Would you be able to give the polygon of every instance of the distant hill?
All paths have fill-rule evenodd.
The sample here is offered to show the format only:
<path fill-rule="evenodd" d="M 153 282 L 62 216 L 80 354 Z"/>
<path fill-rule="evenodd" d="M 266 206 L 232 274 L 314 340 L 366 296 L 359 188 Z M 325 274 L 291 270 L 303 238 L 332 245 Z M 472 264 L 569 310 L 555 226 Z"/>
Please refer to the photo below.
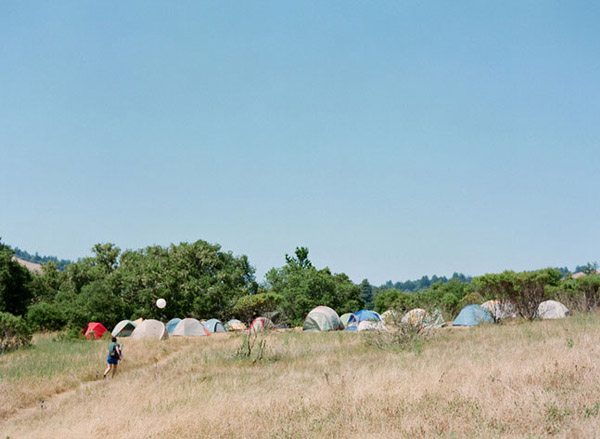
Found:
<path fill-rule="evenodd" d="M 50 262 L 56 263 L 58 269 L 62 271 L 68 265 L 72 263 L 72 261 L 63 259 L 59 259 L 54 256 L 40 256 L 37 252 L 33 255 L 24 250 L 17 247 L 13 248 L 16 258 L 22 260 L 23 262 L 27 262 L 35 264 L 40 265 Z"/>
<path fill-rule="evenodd" d="M 14 260 L 22 266 L 26 268 L 31 272 L 40 274 L 41 272 L 42 274 L 42 265 L 38 263 L 28 261 L 15 256 L 13 259 Z"/>
<path fill-rule="evenodd" d="M 433 275 L 432 277 L 426 276 L 416 280 L 410 280 L 402 282 L 393 282 L 390 280 L 378 288 L 383 289 L 391 289 L 391 288 L 403 291 L 407 291 L 414 292 L 426 289 L 437 283 L 446 283 L 452 280 L 467 283 L 471 282 L 472 278 L 461 273 L 455 273 L 450 277 Z"/>

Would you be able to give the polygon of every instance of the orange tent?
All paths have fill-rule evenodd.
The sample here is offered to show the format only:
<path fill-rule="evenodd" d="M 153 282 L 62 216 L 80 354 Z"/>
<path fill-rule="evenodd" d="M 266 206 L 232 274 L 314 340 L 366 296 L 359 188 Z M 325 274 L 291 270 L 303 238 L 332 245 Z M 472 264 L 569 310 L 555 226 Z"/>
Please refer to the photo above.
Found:
<path fill-rule="evenodd" d="M 85 331 L 85 337 L 88 339 L 100 339 L 104 334 L 108 330 L 101 323 L 95 322 L 89 322 Z"/>

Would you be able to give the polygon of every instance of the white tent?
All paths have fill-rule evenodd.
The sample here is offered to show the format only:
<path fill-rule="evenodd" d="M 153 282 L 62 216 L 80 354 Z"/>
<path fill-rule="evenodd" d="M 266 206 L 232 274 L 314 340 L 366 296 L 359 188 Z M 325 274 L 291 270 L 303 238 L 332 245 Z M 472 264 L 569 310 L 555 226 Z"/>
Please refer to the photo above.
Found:
<path fill-rule="evenodd" d="M 544 319 L 558 319 L 567 317 L 570 313 L 567 307 L 561 303 L 553 300 L 549 300 L 541 303 L 538 307 L 537 314 L 539 318 Z"/>
<path fill-rule="evenodd" d="M 173 331 L 171 336 L 206 336 L 210 335 L 210 331 L 201 323 L 197 319 L 191 318 L 185 318 L 179 322 Z"/>
<path fill-rule="evenodd" d="M 168 338 L 168 333 L 164 324 L 157 320 L 151 319 L 147 319 L 142 321 L 134 330 L 131 335 L 131 339 L 151 339 L 160 340 Z"/>

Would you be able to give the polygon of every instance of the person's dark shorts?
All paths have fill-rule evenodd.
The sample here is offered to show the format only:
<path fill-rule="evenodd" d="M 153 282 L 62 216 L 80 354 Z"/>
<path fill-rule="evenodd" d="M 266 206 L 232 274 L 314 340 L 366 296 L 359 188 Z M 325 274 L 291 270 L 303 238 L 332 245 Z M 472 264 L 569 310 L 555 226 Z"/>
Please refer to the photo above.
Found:
<path fill-rule="evenodd" d="M 118 365 L 119 360 L 109 355 L 107 357 L 107 363 L 113 365 Z"/>

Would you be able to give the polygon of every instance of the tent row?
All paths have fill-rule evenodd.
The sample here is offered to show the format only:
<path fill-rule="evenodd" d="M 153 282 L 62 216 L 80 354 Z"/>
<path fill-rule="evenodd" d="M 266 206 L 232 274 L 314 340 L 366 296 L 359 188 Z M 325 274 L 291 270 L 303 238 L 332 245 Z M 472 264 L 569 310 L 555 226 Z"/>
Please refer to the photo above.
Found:
<path fill-rule="evenodd" d="M 369 330 L 386 330 L 386 325 L 394 326 L 397 322 L 421 328 L 439 328 L 446 325 L 440 310 L 434 310 L 430 312 L 420 308 L 410 310 L 400 318 L 397 312 L 393 310 L 389 310 L 380 315 L 376 312 L 371 310 L 361 310 L 354 313 L 346 313 L 339 317 L 335 310 L 326 306 L 318 306 L 308 313 L 303 324 L 303 330 L 309 332 L 344 330 L 353 332 Z M 475 304 L 465 306 L 451 324 L 453 326 L 474 326 L 484 323 L 492 323 L 499 320 L 516 317 L 517 315 L 514 305 L 495 300 L 491 300 L 479 305 Z M 567 317 L 571 313 L 562 303 L 551 300 L 540 303 L 537 311 L 538 317 L 542 319 L 557 319 Z"/>
<path fill-rule="evenodd" d="M 223 333 L 229 331 L 242 331 L 246 329 L 246 325 L 242 322 L 235 319 L 231 320 L 224 324 L 219 319 L 210 319 L 206 321 L 202 321 L 192 318 L 183 318 L 185 319 L 174 318 L 165 324 L 157 320 L 152 319 L 124 320 L 120 321 L 111 331 L 111 335 L 117 337 L 130 337 L 133 339 L 164 339 L 170 336 L 208 336 L 215 333 Z M 92 338 L 99 339 L 108 331 L 102 323 L 94 322 L 90 322 L 84 332 L 86 338 Z"/>
<path fill-rule="evenodd" d="M 400 319 L 396 311 L 389 310 L 381 314 L 371 310 L 361 310 L 354 313 L 347 313 L 340 316 L 332 308 L 325 306 L 318 306 L 308 313 L 303 325 L 303 331 L 316 332 L 343 330 L 353 332 L 386 330 L 386 325 L 392 326 L 399 322 L 421 328 L 439 328 L 446 324 L 440 311 L 436 310 L 429 312 L 420 308 L 410 310 Z M 110 333 L 117 337 L 130 337 L 134 339 L 165 339 L 171 336 L 210 336 L 211 334 L 246 330 L 246 325 L 241 321 L 234 319 L 224 324 L 216 318 L 202 321 L 192 318 L 174 318 L 165 324 L 153 319 L 131 321 L 126 319 L 118 323 Z M 455 326 L 469 327 L 516 317 L 516 311 L 513 304 L 492 300 L 479 305 L 475 304 L 465 306 L 451 324 Z M 557 319 L 566 317 L 571 314 L 567 307 L 558 301 L 549 300 L 539 304 L 537 312 L 540 319 Z M 265 317 L 257 317 L 249 326 L 249 331 L 255 333 L 275 328 L 273 322 Z M 90 322 L 85 331 L 86 338 L 101 338 L 108 330 L 99 322 Z"/>

